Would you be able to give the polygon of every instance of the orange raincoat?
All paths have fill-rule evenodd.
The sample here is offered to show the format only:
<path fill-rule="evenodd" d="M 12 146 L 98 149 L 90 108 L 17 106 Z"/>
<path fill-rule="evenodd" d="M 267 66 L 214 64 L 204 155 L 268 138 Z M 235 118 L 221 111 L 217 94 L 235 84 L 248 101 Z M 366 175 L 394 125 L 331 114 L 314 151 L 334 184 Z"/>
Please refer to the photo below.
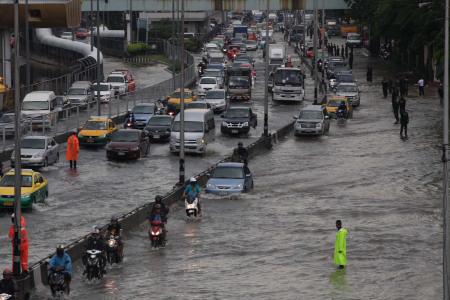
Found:
<path fill-rule="evenodd" d="M 21 265 L 22 271 L 27 271 L 28 269 L 28 258 L 29 246 L 28 235 L 27 233 L 25 220 L 23 216 L 21 216 L 21 230 L 20 239 L 21 237 L 20 251 Z M 11 225 L 9 231 L 9 239 L 11 240 L 13 248 L 13 253 L 14 251 L 14 247 L 13 243 L 14 237 L 14 225 Z"/>
<path fill-rule="evenodd" d="M 78 160 L 79 148 L 79 142 L 77 136 L 74 134 L 68 138 L 67 145 L 66 156 L 66 160 L 70 161 L 73 160 L 77 161 Z"/>

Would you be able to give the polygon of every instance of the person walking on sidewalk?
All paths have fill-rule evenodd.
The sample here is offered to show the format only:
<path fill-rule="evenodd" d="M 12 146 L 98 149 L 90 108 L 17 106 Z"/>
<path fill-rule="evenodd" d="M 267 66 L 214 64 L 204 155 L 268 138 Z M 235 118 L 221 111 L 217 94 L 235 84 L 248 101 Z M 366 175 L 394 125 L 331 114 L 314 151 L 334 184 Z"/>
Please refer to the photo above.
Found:
<path fill-rule="evenodd" d="M 344 44 L 343 46 L 342 44 L 341 48 L 341 52 L 339 53 L 341 53 L 341 57 L 345 60 L 345 59 Z"/>
<path fill-rule="evenodd" d="M 418 81 L 419 92 L 419 96 L 425 96 L 424 94 L 425 80 L 421 77 Z"/>
<path fill-rule="evenodd" d="M 406 111 L 406 101 L 404 97 L 400 97 L 400 100 L 398 101 L 400 114 L 404 111 Z"/>
<path fill-rule="evenodd" d="M 367 72 L 366 76 L 367 82 L 372 82 L 373 69 L 371 65 L 369 64 L 367 68 Z"/>
<path fill-rule="evenodd" d="M 399 104 L 397 100 L 398 96 L 398 91 L 397 87 L 393 87 L 392 92 L 392 105 L 394 116 L 396 120 L 397 121 L 393 124 L 398 124 L 399 122 Z"/>
<path fill-rule="evenodd" d="M 70 163 L 70 169 L 76 169 L 77 167 L 77 163 L 79 151 L 79 142 L 77 137 L 77 133 L 75 131 L 73 132 L 72 132 L 68 139 L 67 144 L 66 154 L 66 158 Z"/>
<path fill-rule="evenodd" d="M 400 125 L 401 123 L 400 132 L 400 138 L 403 139 L 408 139 L 407 126 L 409 122 L 409 116 L 407 111 L 406 110 L 400 112 Z M 403 137 L 403 130 L 405 134 Z"/>
<path fill-rule="evenodd" d="M 335 244 L 333 259 L 334 259 L 334 264 L 338 266 L 339 269 L 344 269 L 347 263 L 346 250 L 346 238 L 348 234 L 348 230 L 342 227 L 342 223 L 341 219 L 336 221 L 336 226 L 337 230 Z"/>
<path fill-rule="evenodd" d="M 353 67 L 353 51 L 351 50 L 349 57 L 349 66 L 351 70 Z"/>
<path fill-rule="evenodd" d="M 384 98 L 387 98 L 388 92 L 388 84 L 389 84 L 386 78 L 384 76 L 383 79 L 381 83 L 382 85 L 382 89 Z"/>

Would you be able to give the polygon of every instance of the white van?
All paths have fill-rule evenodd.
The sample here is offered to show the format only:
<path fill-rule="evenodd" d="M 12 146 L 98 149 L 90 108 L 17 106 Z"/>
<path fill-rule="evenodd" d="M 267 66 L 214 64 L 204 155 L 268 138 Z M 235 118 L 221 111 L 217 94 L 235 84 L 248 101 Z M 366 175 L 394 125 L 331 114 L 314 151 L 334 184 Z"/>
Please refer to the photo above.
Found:
<path fill-rule="evenodd" d="M 184 112 L 184 149 L 186 153 L 195 153 L 204 154 L 206 151 L 207 144 L 214 139 L 214 129 L 212 125 L 215 119 L 208 109 L 189 109 Z M 175 153 L 180 151 L 180 113 L 175 118 L 171 128 L 170 147 L 170 152 Z"/>
<path fill-rule="evenodd" d="M 33 125 L 50 127 L 57 122 L 57 116 L 58 112 L 56 108 L 58 106 L 56 97 L 53 91 L 35 91 L 29 93 L 24 97 L 22 105 L 22 113 L 25 118 L 30 118 Z"/>

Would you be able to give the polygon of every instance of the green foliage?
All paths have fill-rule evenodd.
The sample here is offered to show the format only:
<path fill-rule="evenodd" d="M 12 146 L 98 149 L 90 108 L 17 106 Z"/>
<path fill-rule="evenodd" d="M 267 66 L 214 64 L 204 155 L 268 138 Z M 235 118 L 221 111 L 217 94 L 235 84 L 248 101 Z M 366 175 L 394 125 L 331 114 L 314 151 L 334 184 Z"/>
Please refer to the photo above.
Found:
<path fill-rule="evenodd" d="M 132 56 L 141 54 L 145 54 L 149 49 L 149 46 L 145 43 L 133 43 L 135 44 L 130 44 L 127 46 L 127 50 L 128 54 L 132 55 Z"/>
<path fill-rule="evenodd" d="M 184 43 L 185 45 L 185 49 L 190 52 L 197 52 L 201 49 L 202 45 L 202 44 L 199 40 L 193 39 L 185 39 Z"/>

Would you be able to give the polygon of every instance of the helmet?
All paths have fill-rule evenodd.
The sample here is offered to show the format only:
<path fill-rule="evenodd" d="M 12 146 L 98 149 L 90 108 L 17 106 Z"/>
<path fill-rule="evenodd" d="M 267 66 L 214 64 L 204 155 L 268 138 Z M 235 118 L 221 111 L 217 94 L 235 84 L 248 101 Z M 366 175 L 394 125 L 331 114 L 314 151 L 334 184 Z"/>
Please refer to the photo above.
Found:
<path fill-rule="evenodd" d="M 3 277 L 5 278 L 10 277 L 14 274 L 13 273 L 9 268 L 5 268 L 3 272 Z"/>
<path fill-rule="evenodd" d="M 191 177 L 189 181 L 191 182 L 189 183 L 196 183 L 197 181 L 195 177 Z"/>
<path fill-rule="evenodd" d="M 156 203 L 160 203 L 162 201 L 163 197 L 161 195 L 157 195 L 155 198 L 155 201 Z"/>
<path fill-rule="evenodd" d="M 243 146 L 243 143 L 242 142 L 238 142 L 238 146 L 241 147 Z"/>
<path fill-rule="evenodd" d="M 64 246 L 62 245 L 58 245 L 56 249 L 56 252 L 57 256 L 61 256 L 60 257 L 64 255 L 65 249 L 64 251 Z"/>
<path fill-rule="evenodd" d="M 92 232 L 90 232 L 94 235 L 96 235 L 100 233 L 100 231 L 98 227 L 97 226 L 96 224 L 94 227 L 93 225 Z"/>
<path fill-rule="evenodd" d="M 116 216 L 112 216 L 111 219 L 111 223 L 117 223 L 118 221 L 118 217 Z"/>

